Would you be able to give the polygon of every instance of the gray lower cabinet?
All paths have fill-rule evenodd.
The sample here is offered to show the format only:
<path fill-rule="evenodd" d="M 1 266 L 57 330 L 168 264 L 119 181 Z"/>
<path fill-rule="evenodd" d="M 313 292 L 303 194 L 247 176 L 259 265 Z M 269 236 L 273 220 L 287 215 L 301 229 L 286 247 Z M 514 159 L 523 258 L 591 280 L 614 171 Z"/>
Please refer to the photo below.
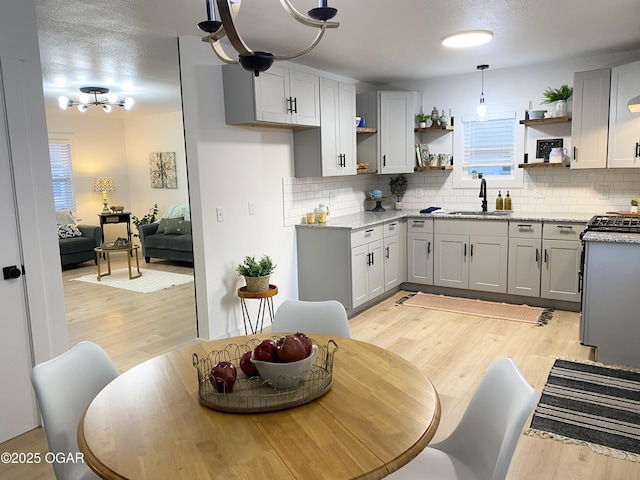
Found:
<path fill-rule="evenodd" d="M 584 230 L 584 224 L 560 223 L 544 223 L 543 229 L 541 289 L 540 297 L 575 302 L 580 302 L 579 279 L 579 274 L 581 251 L 580 233 Z"/>
<path fill-rule="evenodd" d="M 433 219 L 413 219 L 409 218 L 407 225 L 407 281 L 413 283 L 428 285 L 433 285 L 434 244 L 433 223 Z"/>
<path fill-rule="evenodd" d="M 406 280 L 406 220 L 398 220 L 387 223 L 383 225 L 384 284 L 384 290 L 388 291 L 398 286 Z"/>
<path fill-rule="evenodd" d="M 482 220 L 478 221 L 435 219 L 434 224 L 435 259 L 434 264 L 434 284 L 438 286 L 468 289 L 498 293 L 507 293 L 508 229 L 508 222 Z"/>
<path fill-rule="evenodd" d="M 542 253 L 542 223 L 536 222 L 510 222 L 509 229 L 509 238 L 508 281 L 507 294 L 535 297 L 540 297 Z"/>

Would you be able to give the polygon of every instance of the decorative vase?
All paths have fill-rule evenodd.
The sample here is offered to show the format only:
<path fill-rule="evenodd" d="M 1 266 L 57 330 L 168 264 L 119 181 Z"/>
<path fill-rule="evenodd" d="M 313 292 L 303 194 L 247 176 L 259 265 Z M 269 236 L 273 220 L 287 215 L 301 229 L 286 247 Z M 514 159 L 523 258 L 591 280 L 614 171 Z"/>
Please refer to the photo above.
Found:
<path fill-rule="evenodd" d="M 427 123 L 426 121 L 424 122 L 419 122 L 419 128 L 427 128 Z"/>
<path fill-rule="evenodd" d="M 438 124 L 439 119 L 440 115 L 438 110 L 435 106 L 431 113 L 430 117 L 432 121 L 432 126 L 437 126 Z"/>
<path fill-rule="evenodd" d="M 263 276 L 253 277 L 244 276 L 246 284 L 248 293 L 260 293 L 265 292 L 269 290 L 269 285 L 270 275 Z"/>
<path fill-rule="evenodd" d="M 633 213 L 638 213 L 639 207 L 640 206 L 634 205 L 630 207 L 630 212 Z"/>
<path fill-rule="evenodd" d="M 402 210 L 403 206 L 403 202 L 399 201 L 396 201 L 394 206 L 395 208 L 395 210 Z"/>
<path fill-rule="evenodd" d="M 555 115 L 557 118 L 562 117 L 566 117 L 567 115 L 567 101 L 565 100 L 560 100 L 556 101 L 555 111 Z"/>
<path fill-rule="evenodd" d="M 442 113 L 439 118 L 439 122 L 440 126 L 447 126 L 449 118 L 448 117 L 445 113 L 444 109 L 443 108 Z"/>

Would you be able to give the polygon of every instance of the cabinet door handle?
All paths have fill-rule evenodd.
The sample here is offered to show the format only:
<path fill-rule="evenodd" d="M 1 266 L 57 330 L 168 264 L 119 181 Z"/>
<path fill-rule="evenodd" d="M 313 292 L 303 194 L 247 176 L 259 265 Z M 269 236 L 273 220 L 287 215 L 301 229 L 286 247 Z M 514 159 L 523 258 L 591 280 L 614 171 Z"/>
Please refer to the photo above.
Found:
<path fill-rule="evenodd" d="M 464 249 L 464 257 L 468 256 L 467 255 L 467 245 L 465 242 Z"/>
<path fill-rule="evenodd" d="M 294 97 L 292 101 L 292 113 L 296 113 L 297 115 L 297 97 Z"/>
<path fill-rule="evenodd" d="M 387 166 L 386 165 L 386 155 L 383 155 L 383 167 Z"/>
<path fill-rule="evenodd" d="M 635 157 L 640 157 L 640 142 L 637 142 L 636 144 L 635 153 Z"/>
<path fill-rule="evenodd" d="M 574 160 L 578 160 L 577 155 L 577 148 L 575 145 L 573 148 L 573 158 Z"/>
<path fill-rule="evenodd" d="M 547 249 L 544 249 L 544 262 L 545 264 L 548 263 L 548 256 Z"/>
<path fill-rule="evenodd" d="M 473 255 L 473 244 L 471 244 L 470 249 L 470 257 L 474 256 Z"/>
<path fill-rule="evenodd" d="M 375 261 L 374 256 L 374 252 L 372 252 L 370 253 L 371 257 L 371 264 L 369 265 L 374 265 Z"/>
<path fill-rule="evenodd" d="M 367 253 L 367 257 L 366 262 L 367 266 L 370 266 L 371 264 L 371 253 Z"/>
<path fill-rule="evenodd" d="M 293 108 L 292 97 L 288 97 L 286 100 L 287 104 L 287 112 L 289 113 L 293 113 Z"/>
<path fill-rule="evenodd" d="M 427 247 L 427 253 L 430 254 L 431 252 L 431 244 L 432 243 L 428 242 Z"/>
<path fill-rule="evenodd" d="M 389 259 L 390 257 L 390 248 L 388 247 L 386 247 L 386 258 Z"/>
<path fill-rule="evenodd" d="M 536 248 L 535 259 L 536 265 L 539 261 L 539 252 L 538 248 Z"/>

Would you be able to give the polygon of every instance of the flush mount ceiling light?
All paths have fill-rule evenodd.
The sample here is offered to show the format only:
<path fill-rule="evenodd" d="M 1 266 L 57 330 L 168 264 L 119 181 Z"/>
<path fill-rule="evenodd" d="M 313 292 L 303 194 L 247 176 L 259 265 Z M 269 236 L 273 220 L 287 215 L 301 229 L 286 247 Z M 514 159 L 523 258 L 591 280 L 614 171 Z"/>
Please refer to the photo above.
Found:
<path fill-rule="evenodd" d="M 629 111 L 633 113 L 640 113 L 640 95 L 637 96 L 632 98 L 628 101 L 627 106 Z"/>
<path fill-rule="evenodd" d="M 79 97 L 79 101 L 74 101 L 63 95 L 58 99 L 60 108 L 64 110 L 77 104 L 79 112 L 85 112 L 89 106 L 101 106 L 104 112 L 108 113 L 112 111 L 112 106 L 117 106 L 125 108 L 125 110 L 130 110 L 134 104 L 134 100 L 130 97 L 125 98 L 124 100 L 118 101 L 117 96 L 113 94 L 109 94 L 110 89 L 102 87 L 83 87 L 79 89 L 81 93 Z M 99 100 L 97 95 L 107 95 L 106 99 Z"/>
<path fill-rule="evenodd" d="M 483 64 L 485 65 L 477 65 L 477 69 L 481 71 L 481 78 L 482 83 L 480 100 L 479 104 L 477 108 L 477 113 L 482 120 L 486 114 L 487 108 L 485 104 L 484 93 L 484 70 L 488 69 L 490 65 Z"/>
<path fill-rule="evenodd" d="M 274 60 L 286 60 L 298 57 L 309 52 L 318 44 L 327 28 L 337 28 L 340 23 L 327 21 L 337 15 L 337 9 L 328 6 L 328 0 L 319 0 L 318 7 L 308 10 L 308 16 L 301 13 L 293 7 L 289 0 L 280 0 L 281 5 L 295 20 L 304 25 L 320 29 L 310 45 L 298 53 L 283 55 L 277 55 L 267 52 L 252 50 L 242 39 L 235 26 L 234 21 L 239 12 L 241 0 L 205 0 L 207 12 L 207 20 L 199 23 L 198 27 L 203 31 L 209 34 L 201 40 L 209 42 L 217 56 L 225 63 L 234 64 L 240 63 L 242 67 L 258 76 L 260 72 L 266 71 L 272 65 Z M 238 59 L 236 60 L 227 55 L 220 44 L 220 40 L 226 36 L 238 55 Z M 215 9 L 216 4 L 220 20 L 216 20 Z"/>
<path fill-rule="evenodd" d="M 453 48 L 463 48 L 481 45 L 492 40 L 493 36 L 493 32 L 488 30 L 470 30 L 468 31 L 458 32 L 447 36 L 440 42 L 445 46 Z"/>

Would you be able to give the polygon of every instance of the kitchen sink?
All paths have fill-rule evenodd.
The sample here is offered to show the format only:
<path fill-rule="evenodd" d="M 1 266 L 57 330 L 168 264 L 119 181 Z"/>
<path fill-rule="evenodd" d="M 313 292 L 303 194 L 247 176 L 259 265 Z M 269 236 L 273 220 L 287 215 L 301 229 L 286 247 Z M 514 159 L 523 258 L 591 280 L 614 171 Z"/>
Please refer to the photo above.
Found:
<path fill-rule="evenodd" d="M 454 215 L 466 215 L 489 216 L 506 216 L 511 214 L 511 211 L 506 211 L 497 210 L 491 211 L 486 212 L 480 211 L 457 211 L 449 212 L 449 214 Z"/>

